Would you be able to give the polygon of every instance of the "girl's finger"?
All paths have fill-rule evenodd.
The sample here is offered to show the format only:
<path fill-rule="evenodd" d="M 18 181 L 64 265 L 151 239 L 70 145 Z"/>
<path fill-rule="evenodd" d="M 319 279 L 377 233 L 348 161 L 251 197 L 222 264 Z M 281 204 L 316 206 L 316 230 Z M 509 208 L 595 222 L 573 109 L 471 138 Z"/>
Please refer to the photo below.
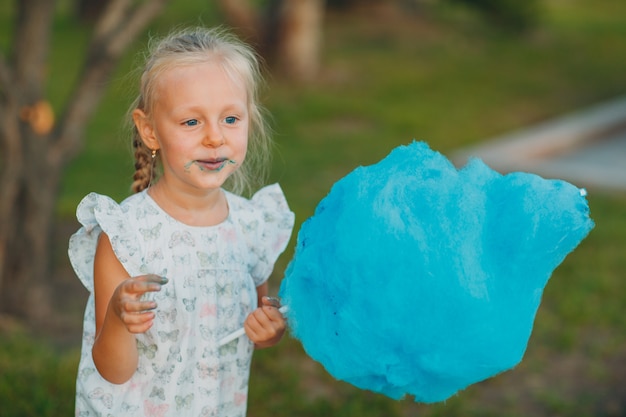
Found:
<path fill-rule="evenodd" d="M 127 326 L 132 325 L 136 325 L 151 321 L 154 319 L 155 315 L 153 312 L 139 312 L 141 313 L 133 312 L 126 312 L 128 311 L 122 313 L 120 317 L 123 323 Z"/>
<path fill-rule="evenodd" d="M 147 280 L 142 277 L 139 277 L 128 280 L 130 281 L 127 288 L 128 292 L 140 295 L 149 292 L 156 292 L 160 291 L 162 286 L 161 281 L 157 281 L 153 279 Z"/>
<path fill-rule="evenodd" d="M 139 276 L 133 278 L 139 281 L 142 281 L 150 283 L 156 283 L 160 285 L 164 285 L 169 281 L 168 278 L 164 277 L 154 274 L 149 274 L 145 275 Z"/>
<path fill-rule="evenodd" d="M 125 310 L 128 312 L 134 313 L 147 312 L 156 309 L 157 305 L 155 301 L 130 301 L 125 306 Z"/>
<path fill-rule="evenodd" d="M 268 318 L 269 321 L 275 322 L 279 322 L 284 321 L 284 317 L 280 311 L 279 310 L 279 309 L 272 306 L 263 306 L 260 310 L 262 311 L 264 315 Z"/>
<path fill-rule="evenodd" d="M 262 296 L 261 302 L 263 306 L 269 306 L 274 307 L 278 309 L 281 305 L 280 299 L 275 297 L 264 296 L 263 298 Z"/>
<path fill-rule="evenodd" d="M 127 328 L 130 333 L 143 333 L 145 332 L 152 327 L 153 323 L 153 319 L 152 319 L 137 323 L 127 324 L 126 325 Z"/>

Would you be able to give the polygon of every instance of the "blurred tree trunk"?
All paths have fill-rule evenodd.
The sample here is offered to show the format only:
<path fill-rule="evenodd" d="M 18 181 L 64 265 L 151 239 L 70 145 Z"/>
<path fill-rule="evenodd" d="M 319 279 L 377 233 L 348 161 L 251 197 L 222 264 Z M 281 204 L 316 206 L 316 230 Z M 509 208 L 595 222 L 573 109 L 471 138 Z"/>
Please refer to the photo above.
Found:
<path fill-rule="evenodd" d="M 275 53 L 272 59 L 280 72 L 293 79 L 306 81 L 315 77 L 319 70 L 324 5 L 322 0 L 286 0 L 281 2 L 281 6 L 278 10 L 277 39 Z"/>
<path fill-rule="evenodd" d="M 244 40 L 255 46 L 258 51 L 269 63 L 276 73 L 297 81 L 307 81 L 312 79 L 319 73 L 320 61 L 324 7 L 324 0 L 272 0 L 265 9 L 260 10 L 251 5 L 250 0 L 218 0 L 218 3 L 230 24 L 240 35 Z"/>
<path fill-rule="evenodd" d="M 46 68 L 50 51 L 51 27 L 55 12 L 55 0 L 16 0 L 17 17 L 8 59 L 0 51 L 0 189 L 2 196 L 0 203 L 0 312 L 31 318 L 38 318 L 49 314 L 50 301 L 45 290 L 50 279 L 51 239 L 53 228 L 53 214 L 58 195 L 59 184 L 64 168 L 81 150 L 86 126 L 102 97 L 106 84 L 123 53 L 131 43 L 162 9 L 167 0 L 111 0 L 94 25 L 91 41 L 86 52 L 82 70 L 69 99 L 56 118 L 45 95 L 47 80 Z"/>
<path fill-rule="evenodd" d="M 81 21 L 86 22 L 95 22 L 99 18 L 106 8 L 111 1 L 112 0 L 76 0 L 76 14 Z"/>

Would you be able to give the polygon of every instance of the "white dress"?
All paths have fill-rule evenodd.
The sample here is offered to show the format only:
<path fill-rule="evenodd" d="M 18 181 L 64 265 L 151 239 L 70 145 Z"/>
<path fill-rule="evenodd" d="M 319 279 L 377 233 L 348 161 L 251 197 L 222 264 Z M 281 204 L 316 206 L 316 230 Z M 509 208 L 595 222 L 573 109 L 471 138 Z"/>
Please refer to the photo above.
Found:
<path fill-rule="evenodd" d="M 245 335 L 219 348 L 216 341 L 241 327 L 245 319 L 257 306 L 256 288 L 267 280 L 279 255 L 286 248 L 294 223 L 294 216 L 288 207 L 281 189 L 275 184 L 262 189 L 249 200 L 226 192 L 230 215 L 222 224 L 208 227 L 196 227 L 185 225 L 166 214 L 145 191 L 131 196 L 119 205 L 108 197 L 92 193 L 86 196 L 78 206 L 77 217 L 83 227 L 70 238 L 69 257 L 78 277 L 91 293 L 85 310 L 82 350 L 77 379 L 76 416 L 178 416 L 245 416 L 249 373 L 253 345 Z M 109 383 L 100 376 L 94 365 L 91 353 L 95 332 L 95 319 L 93 289 L 93 262 L 98 235 L 103 231 L 108 235 L 116 255 L 130 276 L 156 274 L 170 279 L 160 292 L 146 294 L 158 304 L 153 328 L 136 336 L 139 355 L 138 369 L 128 382 L 118 385 Z"/>

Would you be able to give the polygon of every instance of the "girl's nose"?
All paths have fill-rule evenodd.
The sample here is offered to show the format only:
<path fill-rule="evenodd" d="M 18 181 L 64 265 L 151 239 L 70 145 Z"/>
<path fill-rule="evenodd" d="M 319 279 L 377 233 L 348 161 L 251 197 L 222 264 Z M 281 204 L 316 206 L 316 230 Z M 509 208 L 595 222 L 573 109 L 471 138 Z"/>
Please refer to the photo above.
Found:
<path fill-rule="evenodd" d="M 203 145 L 209 147 L 219 147 L 225 143 L 225 139 L 223 134 L 219 127 L 215 127 L 210 125 L 208 125 L 206 129 L 204 134 Z"/>

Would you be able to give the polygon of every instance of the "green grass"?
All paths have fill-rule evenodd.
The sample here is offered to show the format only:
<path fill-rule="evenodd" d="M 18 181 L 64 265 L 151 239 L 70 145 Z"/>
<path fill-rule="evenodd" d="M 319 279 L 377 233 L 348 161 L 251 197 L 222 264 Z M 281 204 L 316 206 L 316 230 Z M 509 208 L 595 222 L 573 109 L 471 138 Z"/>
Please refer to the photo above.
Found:
<path fill-rule="evenodd" d="M 77 367 L 77 354 L 75 349 L 61 352 L 43 342 L 35 341 L 32 336 L 27 336 L 22 330 L 3 331 L 0 327 L 0 400 L 3 416 L 35 416 L 46 417 L 69 416 L 74 414 L 73 396 L 75 375 Z"/>
<path fill-rule="evenodd" d="M 385 16 L 327 15 L 323 71 L 319 80 L 308 85 L 293 85 L 277 77 L 270 79 L 265 103 L 273 115 L 276 144 L 273 179 L 280 182 L 300 223 L 306 219 L 333 183 L 356 167 L 377 162 L 394 147 L 420 138 L 444 153 L 526 125 L 557 116 L 626 93 L 623 58 L 626 54 L 626 3 L 621 0 L 547 0 L 540 27 L 524 38 L 515 38 L 485 27 L 471 15 L 439 7 L 424 15 L 386 20 Z M 589 200 L 596 227 L 576 251 L 558 268 L 548 284 L 524 361 L 516 369 L 466 390 L 442 404 L 426 405 L 394 401 L 335 380 L 304 354 L 298 342 L 288 338 L 275 348 L 256 354 L 250 389 L 250 416 L 424 416 L 600 416 L 625 415 L 626 325 L 623 319 L 626 294 L 623 272 L 626 268 L 626 196 L 591 192 Z M 3 416 L 68 415 L 73 408 L 73 386 L 78 355 L 75 349 L 61 349 L 38 337 L 0 335 L 0 402 Z M 122 64 L 88 130 L 83 154 L 68 167 L 58 207 L 59 222 L 71 219 L 78 201 L 89 191 L 98 191 L 122 200 L 128 193 L 133 163 L 121 120 L 131 100 L 127 74 L 139 45 Z M 78 58 L 84 28 L 61 16 L 55 24 L 55 49 L 50 70 L 56 81 L 49 89 L 53 104 L 60 106 L 78 69 L 64 65 Z M 152 25 L 150 33 L 162 33 L 175 24 L 217 23 L 219 17 L 200 0 L 189 1 L 175 0 L 164 17 Z M 0 5 L 0 45 L 6 45 L 9 7 Z M 279 261 L 272 283 L 276 288 L 293 246 Z"/>

